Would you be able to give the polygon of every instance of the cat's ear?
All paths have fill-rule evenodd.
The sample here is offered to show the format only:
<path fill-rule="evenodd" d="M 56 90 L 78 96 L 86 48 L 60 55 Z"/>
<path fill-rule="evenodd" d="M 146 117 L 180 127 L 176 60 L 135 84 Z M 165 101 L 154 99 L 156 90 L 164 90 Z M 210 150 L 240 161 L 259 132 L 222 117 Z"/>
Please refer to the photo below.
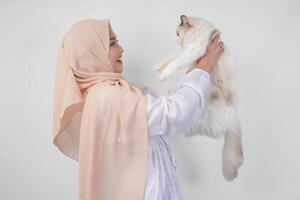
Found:
<path fill-rule="evenodd" d="M 188 21 L 188 17 L 184 15 L 182 15 L 180 16 L 181 24 L 179 25 L 184 26 L 189 26 L 190 25 Z"/>

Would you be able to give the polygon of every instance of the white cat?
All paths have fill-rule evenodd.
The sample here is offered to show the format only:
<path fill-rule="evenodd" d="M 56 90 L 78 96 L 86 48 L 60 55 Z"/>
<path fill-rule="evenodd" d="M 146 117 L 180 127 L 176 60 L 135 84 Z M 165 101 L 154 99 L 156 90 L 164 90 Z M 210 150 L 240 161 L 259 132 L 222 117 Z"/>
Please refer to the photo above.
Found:
<path fill-rule="evenodd" d="M 231 181 L 238 175 L 238 169 L 242 164 L 244 160 L 241 136 L 241 124 L 237 115 L 237 91 L 234 84 L 234 70 L 235 64 L 233 56 L 229 52 L 228 48 L 224 45 L 224 52 L 221 56 L 216 65 L 211 73 L 212 86 L 205 100 L 205 105 L 200 117 L 195 122 L 191 128 L 184 133 L 185 136 L 193 136 L 197 134 L 205 135 L 211 138 L 219 138 L 224 137 L 223 156 L 223 175 L 227 181 Z M 189 70 L 195 67 L 197 63 L 197 59 L 204 55 L 209 41 L 210 34 L 215 30 L 220 33 L 210 22 L 198 17 L 188 17 L 183 14 L 180 18 L 181 22 L 178 26 L 176 31 L 178 38 L 178 42 L 183 48 L 181 53 L 176 57 L 172 58 L 168 57 L 156 65 L 155 69 L 161 72 L 159 76 L 159 80 L 165 80 L 175 72 L 186 67 Z"/>

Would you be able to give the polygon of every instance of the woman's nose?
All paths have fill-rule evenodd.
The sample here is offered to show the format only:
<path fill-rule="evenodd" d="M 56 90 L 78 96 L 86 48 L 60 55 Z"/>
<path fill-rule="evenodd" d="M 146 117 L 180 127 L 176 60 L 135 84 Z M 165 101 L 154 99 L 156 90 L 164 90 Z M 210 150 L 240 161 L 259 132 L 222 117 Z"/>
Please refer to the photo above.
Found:
<path fill-rule="evenodd" d="M 119 45 L 121 53 L 123 53 L 124 50 L 121 45 Z"/>

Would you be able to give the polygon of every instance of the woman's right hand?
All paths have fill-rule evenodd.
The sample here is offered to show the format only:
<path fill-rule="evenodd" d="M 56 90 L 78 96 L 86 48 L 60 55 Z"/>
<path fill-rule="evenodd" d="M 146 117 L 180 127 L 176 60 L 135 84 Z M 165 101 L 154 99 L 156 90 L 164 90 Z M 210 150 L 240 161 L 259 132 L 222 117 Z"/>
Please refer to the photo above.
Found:
<path fill-rule="evenodd" d="M 202 57 L 198 59 L 197 64 L 197 68 L 199 68 L 208 72 L 210 74 L 213 69 L 213 68 L 222 54 L 223 54 L 224 50 L 223 46 L 224 44 L 221 40 L 219 43 L 219 40 L 220 36 L 218 32 L 216 35 L 216 31 L 213 31 L 210 36 L 209 41 L 209 43 L 207 47 L 206 52 Z"/>

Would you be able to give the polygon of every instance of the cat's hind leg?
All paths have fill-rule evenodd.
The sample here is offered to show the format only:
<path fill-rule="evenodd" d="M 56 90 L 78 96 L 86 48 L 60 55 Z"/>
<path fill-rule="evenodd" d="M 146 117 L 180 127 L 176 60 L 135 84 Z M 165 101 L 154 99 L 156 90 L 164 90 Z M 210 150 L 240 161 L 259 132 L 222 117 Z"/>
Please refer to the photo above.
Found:
<path fill-rule="evenodd" d="M 234 128 L 233 128 L 226 134 L 224 139 L 223 154 L 223 174 L 224 178 L 228 181 L 231 181 L 238 176 L 238 169 L 243 163 L 244 159 L 242 147 L 241 134 L 241 127 L 239 126 Z"/>

